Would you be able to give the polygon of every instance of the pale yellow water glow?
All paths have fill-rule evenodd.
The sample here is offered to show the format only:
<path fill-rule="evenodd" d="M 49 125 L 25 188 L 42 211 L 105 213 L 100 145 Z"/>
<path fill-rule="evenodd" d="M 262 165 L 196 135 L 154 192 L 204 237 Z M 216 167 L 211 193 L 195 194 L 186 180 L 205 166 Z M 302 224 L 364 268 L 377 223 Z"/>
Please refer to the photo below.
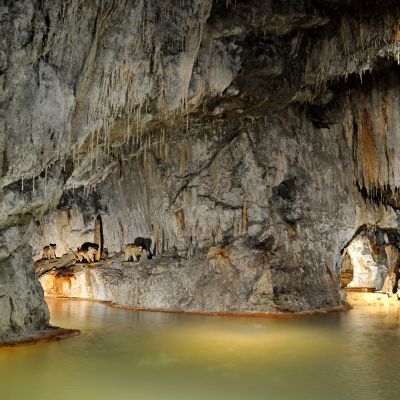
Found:
<path fill-rule="evenodd" d="M 400 390 L 398 371 L 400 328 L 400 315 L 398 310 L 375 308 L 330 315 L 297 319 L 278 319 L 215 317 L 126 311 L 110 308 L 103 304 L 72 300 L 50 300 L 49 304 L 54 324 L 82 329 L 82 336 L 63 341 L 27 347 L 0 350 L 0 387 L 1 399 L 14 400 L 70 400 L 137 399 L 141 400 L 244 399 L 305 399 L 309 400 L 340 399 L 371 400 L 396 398 Z"/>

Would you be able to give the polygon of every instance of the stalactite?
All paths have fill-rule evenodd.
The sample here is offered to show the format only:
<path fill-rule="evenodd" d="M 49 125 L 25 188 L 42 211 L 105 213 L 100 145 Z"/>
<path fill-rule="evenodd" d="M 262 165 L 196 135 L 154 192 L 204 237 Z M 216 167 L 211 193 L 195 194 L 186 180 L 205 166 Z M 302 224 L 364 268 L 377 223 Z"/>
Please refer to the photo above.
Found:
<path fill-rule="evenodd" d="M 237 226 L 237 222 L 236 217 L 233 217 L 233 227 L 232 225 L 233 232 L 233 236 L 235 239 L 238 235 Z"/>
<path fill-rule="evenodd" d="M 47 184 L 47 164 L 45 167 L 45 175 L 44 190 L 46 194 Z"/>
<path fill-rule="evenodd" d="M 243 236 L 247 236 L 248 234 L 248 208 L 246 195 L 243 202 L 242 215 L 242 234 Z"/>
<path fill-rule="evenodd" d="M 214 240 L 212 228 L 209 223 L 208 225 L 207 223 L 206 232 L 207 238 L 210 244 L 210 245 L 214 244 Z"/>
<path fill-rule="evenodd" d="M 146 168 L 147 160 L 147 151 L 146 144 L 147 142 L 145 141 L 143 153 L 143 164 L 144 168 Z"/>
<path fill-rule="evenodd" d="M 216 242 L 218 243 L 222 243 L 224 238 L 223 237 L 223 233 L 220 220 L 218 217 L 218 224 L 217 222 L 218 229 L 217 227 Z"/>
<path fill-rule="evenodd" d="M 200 238 L 201 233 L 200 232 L 199 220 L 197 218 L 196 223 L 193 229 L 192 237 L 193 237 L 195 242 L 198 242 Z"/>
<path fill-rule="evenodd" d="M 129 110 L 127 118 L 127 137 L 126 141 L 127 141 L 129 145 L 129 142 L 131 134 L 131 129 L 130 122 L 131 114 L 131 110 Z"/>
<path fill-rule="evenodd" d="M 91 133 L 90 138 L 90 171 L 94 170 L 93 169 L 94 153 L 94 139 L 95 131 Z"/>
<path fill-rule="evenodd" d="M 98 129 L 96 129 L 96 170 L 99 166 L 99 159 L 98 161 L 100 149 L 99 148 L 99 142 L 100 130 Z"/>

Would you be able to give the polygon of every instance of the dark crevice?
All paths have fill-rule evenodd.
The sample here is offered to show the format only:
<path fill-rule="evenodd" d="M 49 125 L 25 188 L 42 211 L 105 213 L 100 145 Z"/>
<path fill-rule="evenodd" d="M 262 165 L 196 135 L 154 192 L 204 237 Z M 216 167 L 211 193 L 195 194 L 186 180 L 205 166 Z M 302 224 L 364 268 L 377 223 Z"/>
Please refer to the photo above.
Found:
<path fill-rule="evenodd" d="M 368 229 L 368 225 L 364 224 L 360 226 L 359 226 L 351 238 L 346 242 L 342 248 L 341 247 L 340 254 L 342 255 L 345 249 L 346 249 L 356 236 L 357 236 L 362 232 L 367 229 Z"/>
<path fill-rule="evenodd" d="M 215 204 L 215 207 L 219 207 L 218 206 L 224 209 L 235 210 L 242 209 L 243 207 L 242 205 L 238 206 L 236 206 L 222 202 L 215 198 L 209 195 L 203 194 L 197 194 L 198 197 L 207 199 Z"/>

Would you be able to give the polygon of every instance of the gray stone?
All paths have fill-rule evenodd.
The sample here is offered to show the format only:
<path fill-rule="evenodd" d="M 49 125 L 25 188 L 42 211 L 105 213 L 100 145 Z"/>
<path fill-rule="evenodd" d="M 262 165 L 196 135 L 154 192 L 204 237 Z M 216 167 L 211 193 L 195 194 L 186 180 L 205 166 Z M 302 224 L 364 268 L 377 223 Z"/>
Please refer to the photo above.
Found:
<path fill-rule="evenodd" d="M 398 59 L 398 4 L 376 10 L 372 2 L 359 11 L 347 2 L 291 1 L 260 2 L 162 1 L 17 0 L 0 4 L 0 258 L 3 271 L 0 275 L 0 330 L 4 338 L 17 333 L 20 337 L 47 327 L 48 313 L 34 273 L 28 241 L 37 260 L 43 246 L 56 240 L 61 255 L 92 235 L 94 216 L 102 214 L 108 250 L 114 254 L 137 236 L 152 237 L 159 253 L 179 255 L 194 275 L 179 283 L 173 279 L 180 267 L 176 260 L 169 279 L 158 278 L 156 288 L 166 288 L 157 298 L 141 295 L 142 306 L 164 304 L 183 309 L 185 302 L 167 293 L 182 293 L 206 275 L 206 289 L 194 301 L 197 307 L 224 307 L 291 310 L 323 309 L 340 304 L 340 253 L 361 225 L 398 229 L 400 167 L 396 152 L 400 144 L 399 78 L 394 61 Z M 200 270 L 209 263 L 202 260 L 195 269 L 196 254 L 207 254 L 212 247 L 234 246 L 243 240 L 247 243 L 234 267 L 225 276 Z M 254 269 L 252 261 L 255 251 L 268 260 L 268 267 Z M 161 256 L 153 271 L 166 270 Z M 61 198 L 71 200 L 55 212 Z M 108 281 L 113 282 L 119 277 L 114 268 Z M 33 223 L 37 229 L 30 241 Z M 229 288 L 231 278 L 237 292 Z"/>

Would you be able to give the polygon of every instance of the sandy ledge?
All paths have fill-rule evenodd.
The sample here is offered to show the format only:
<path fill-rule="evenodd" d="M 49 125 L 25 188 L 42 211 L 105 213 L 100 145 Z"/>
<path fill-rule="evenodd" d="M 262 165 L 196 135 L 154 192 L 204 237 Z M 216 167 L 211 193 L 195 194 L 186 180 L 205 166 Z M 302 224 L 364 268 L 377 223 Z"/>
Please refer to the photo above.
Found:
<path fill-rule="evenodd" d="M 260 312 L 230 311 L 224 312 L 202 311 L 194 311 L 174 310 L 150 308 L 141 308 L 125 306 L 104 302 L 110 307 L 134 312 L 138 311 L 143 312 L 157 312 L 175 314 L 201 315 L 208 316 L 220 316 L 241 317 L 264 318 L 296 318 L 333 313 L 334 312 L 349 311 L 352 307 L 343 306 L 330 308 L 325 310 L 317 310 L 297 312 L 268 312 L 264 313 Z"/>
<path fill-rule="evenodd" d="M 323 315 L 336 312 L 342 312 L 351 310 L 353 307 L 346 305 L 328 308 L 323 310 L 312 310 L 296 312 L 269 312 L 233 311 L 226 311 L 222 312 L 212 311 L 190 310 L 176 310 L 157 308 L 145 308 L 120 305 L 112 302 L 99 300 L 75 297 L 51 296 L 45 296 L 45 300 L 57 300 L 80 301 L 85 301 L 103 304 L 113 308 L 133 312 L 155 312 L 173 314 L 180 314 L 206 316 L 219 316 L 260 318 L 298 318 L 317 315 Z"/>
<path fill-rule="evenodd" d="M 22 338 L 11 338 L 4 341 L 0 342 L 0 348 L 9 347 L 16 347 L 32 345 L 42 343 L 47 343 L 53 341 L 57 341 L 80 335 L 80 330 L 74 329 L 66 329 L 57 327 L 53 327 L 45 330 L 36 332 L 36 333 L 26 336 Z"/>

